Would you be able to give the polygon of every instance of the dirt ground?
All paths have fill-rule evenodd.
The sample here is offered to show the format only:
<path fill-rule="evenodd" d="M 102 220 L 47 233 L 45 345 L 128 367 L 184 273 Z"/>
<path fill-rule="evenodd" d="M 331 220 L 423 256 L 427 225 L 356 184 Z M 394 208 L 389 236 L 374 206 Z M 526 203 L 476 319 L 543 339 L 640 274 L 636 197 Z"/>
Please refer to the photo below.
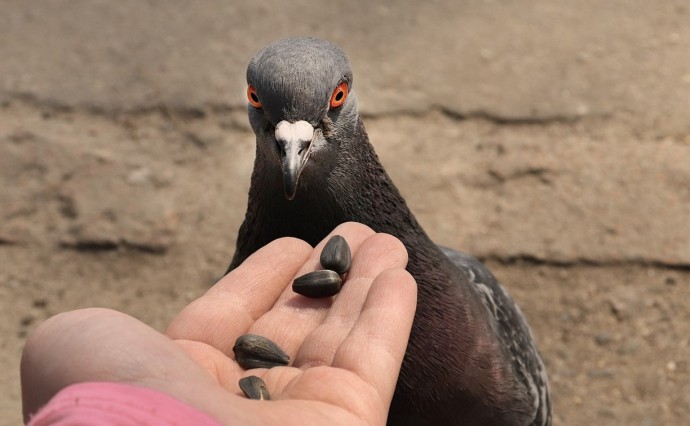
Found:
<path fill-rule="evenodd" d="M 690 55 L 690 9 L 684 1 L 630 2 L 620 9 L 583 0 L 567 6 L 546 1 L 516 2 L 429 2 L 430 7 L 402 1 L 399 8 L 380 6 L 369 16 L 341 3 L 300 20 L 296 30 L 337 40 L 351 56 L 367 130 L 380 158 L 428 233 L 440 244 L 463 249 L 486 261 L 526 313 L 546 362 L 552 386 L 556 425 L 685 425 L 690 417 Z M 65 11 L 56 2 L 35 8 L 11 0 L 0 18 L 0 56 L 11 59 L 0 63 L 0 378 L 0 425 L 21 424 L 18 364 L 25 337 L 44 319 L 63 311 L 94 305 L 122 310 L 162 330 L 179 309 L 207 289 L 227 267 L 244 212 L 255 145 L 243 105 L 243 69 L 253 53 L 266 42 L 290 33 L 281 23 L 258 39 L 247 38 L 247 17 L 267 10 L 214 2 L 193 11 L 181 1 L 152 11 L 140 2 L 107 2 Z M 324 18 L 345 16 L 338 27 L 325 27 Z M 181 49 L 161 57 L 161 45 Z M 393 22 L 404 23 L 409 29 L 396 34 Z M 456 58 L 465 59 L 465 67 L 451 65 Z M 505 32 L 490 32 L 498 24 Z"/>

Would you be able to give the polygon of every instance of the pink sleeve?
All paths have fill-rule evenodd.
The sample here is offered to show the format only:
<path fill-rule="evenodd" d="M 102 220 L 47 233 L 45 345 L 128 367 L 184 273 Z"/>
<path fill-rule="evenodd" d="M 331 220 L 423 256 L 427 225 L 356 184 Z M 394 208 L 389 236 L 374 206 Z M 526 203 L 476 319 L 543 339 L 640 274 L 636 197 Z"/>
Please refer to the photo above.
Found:
<path fill-rule="evenodd" d="M 120 383 L 98 382 L 86 382 L 72 385 L 63 389 L 51 399 L 49 403 L 30 419 L 28 426 L 78 426 L 82 425 L 99 426 L 139 426 L 143 425 L 158 426 L 186 425 L 217 426 L 221 425 L 218 421 L 206 414 L 166 394 L 149 389 Z"/>

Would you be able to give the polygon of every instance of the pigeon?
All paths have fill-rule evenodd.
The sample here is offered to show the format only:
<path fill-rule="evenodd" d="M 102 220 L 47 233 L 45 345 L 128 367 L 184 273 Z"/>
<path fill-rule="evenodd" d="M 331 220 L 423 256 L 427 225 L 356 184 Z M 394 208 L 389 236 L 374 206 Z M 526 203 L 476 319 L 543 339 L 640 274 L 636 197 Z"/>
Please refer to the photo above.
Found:
<path fill-rule="evenodd" d="M 258 249 L 279 237 L 293 236 L 315 245 L 339 224 L 350 220 L 366 224 L 374 230 L 395 235 L 405 246 L 409 255 L 407 269 L 416 280 L 418 287 L 418 302 L 409 342 L 388 416 L 388 425 L 551 425 L 551 399 L 546 371 L 527 322 L 517 305 L 488 269 L 473 256 L 436 245 L 422 228 L 381 164 L 369 140 L 359 113 L 350 64 L 343 51 L 331 42 L 317 38 L 299 37 L 276 41 L 266 46 L 251 59 L 247 69 L 248 118 L 256 137 L 256 155 L 250 185 L 246 215 L 238 233 L 236 250 L 228 271 L 232 270 Z"/>

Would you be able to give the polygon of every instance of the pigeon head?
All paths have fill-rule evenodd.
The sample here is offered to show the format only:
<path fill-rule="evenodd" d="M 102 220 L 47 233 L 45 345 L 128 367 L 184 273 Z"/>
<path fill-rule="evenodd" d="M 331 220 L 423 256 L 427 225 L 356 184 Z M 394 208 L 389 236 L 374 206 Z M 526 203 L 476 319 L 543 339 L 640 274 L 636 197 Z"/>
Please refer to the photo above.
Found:
<path fill-rule="evenodd" d="M 343 52 L 335 45 L 327 41 L 313 38 L 291 38 L 272 43 L 264 48 L 250 61 L 247 71 L 247 92 L 249 121 L 257 137 L 257 155 L 261 156 L 266 165 L 282 172 L 285 196 L 289 201 L 295 197 L 300 177 L 305 170 L 315 167 L 322 171 L 332 167 L 343 135 L 351 134 L 357 122 L 357 102 L 352 86 L 352 73 L 350 65 Z"/>

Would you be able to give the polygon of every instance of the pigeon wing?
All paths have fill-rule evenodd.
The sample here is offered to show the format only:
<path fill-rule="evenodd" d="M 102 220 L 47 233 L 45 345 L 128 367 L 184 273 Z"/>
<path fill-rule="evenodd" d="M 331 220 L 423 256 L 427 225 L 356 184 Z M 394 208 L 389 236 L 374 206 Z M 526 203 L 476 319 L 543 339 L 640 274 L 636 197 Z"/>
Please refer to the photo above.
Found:
<path fill-rule="evenodd" d="M 455 266 L 464 271 L 480 295 L 483 303 L 494 319 L 495 330 L 502 347 L 510 358 L 515 373 L 529 395 L 533 405 L 534 415 L 533 425 L 547 425 L 551 423 L 551 405 L 548 381 L 545 368 L 534 344 L 534 340 L 527 322 L 519 308 L 485 265 L 472 256 L 443 246 L 438 246 Z"/>

